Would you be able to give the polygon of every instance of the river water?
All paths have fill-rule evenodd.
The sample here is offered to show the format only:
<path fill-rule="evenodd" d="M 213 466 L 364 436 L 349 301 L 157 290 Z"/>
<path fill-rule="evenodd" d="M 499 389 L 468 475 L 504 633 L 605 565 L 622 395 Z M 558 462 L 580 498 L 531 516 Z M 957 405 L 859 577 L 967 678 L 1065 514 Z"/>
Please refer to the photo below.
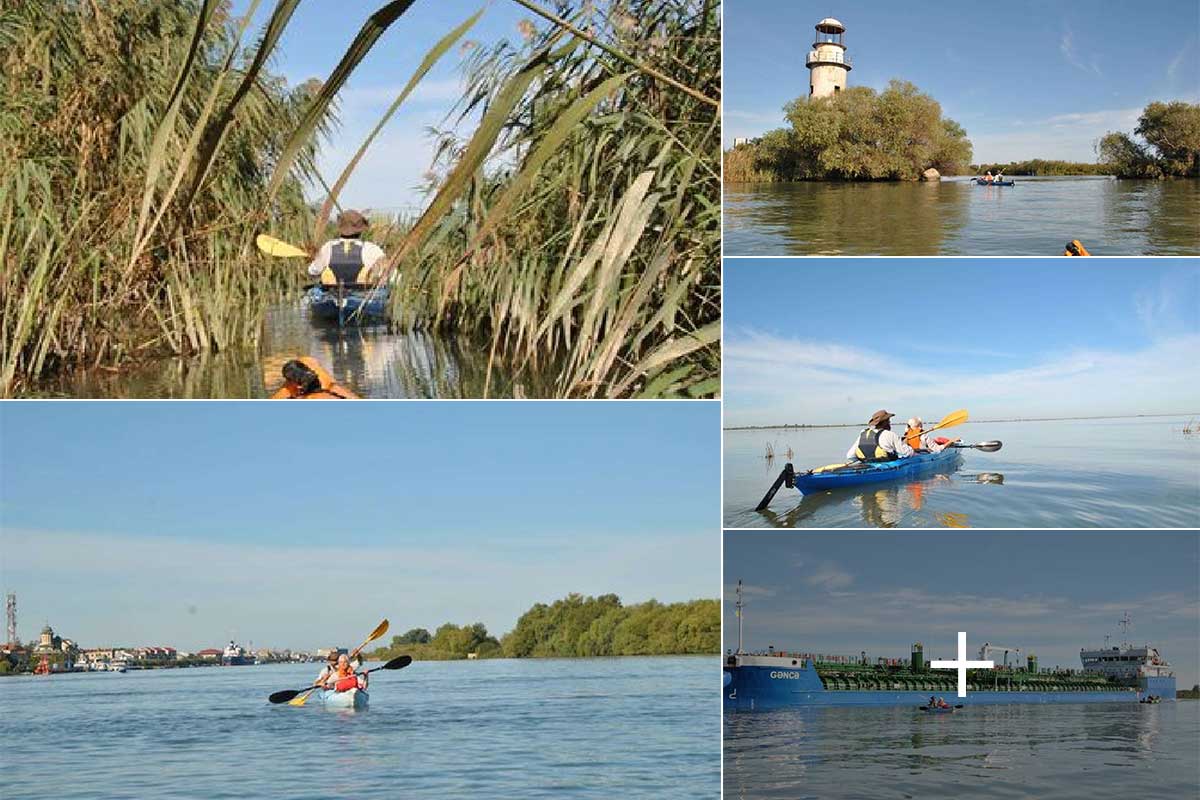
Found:
<path fill-rule="evenodd" d="M 0 740 L 4 741 L 3 796 L 7 798 L 305 798 L 392 797 L 717 798 L 720 792 L 719 702 L 715 692 L 719 661 L 702 657 L 417 662 L 404 670 L 372 674 L 370 709 L 361 712 L 327 710 L 312 701 L 304 707 L 272 706 L 265 699 L 273 691 L 304 686 L 314 677 L 317 664 L 80 674 L 0 679 Z"/>
<path fill-rule="evenodd" d="M 789 459 L 799 471 L 842 461 L 859 428 L 730 430 L 724 433 L 724 510 L 726 527 L 1200 527 L 1200 435 L 1196 418 L 1145 417 L 1128 419 L 966 423 L 945 433 L 969 443 L 999 439 L 1004 446 L 995 454 L 963 449 L 959 466 L 914 480 L 881 483 L 863 488 L 848 487 L 806 497 L 783 486 L 765 513 L 753 510 Z M 767 443 L 773 446 L 776 457 L 765 458 Z"/>
<path fill-rule="evenodd" d="M 312 318 L 303 300 L 277 305 L 266 311 L 261 350 L 233 350 L 197 358 L 159 360 L 134 368 L 115 372 L 93 370 L 71 375 L 37 388 L 38 395 L 90 398 L 264 398 L 282 384 L 281 367 L 287 360 L 304 355 L 315 357 L 339 382 L 365 398 L 414 398 L 551 397 L 555 365 L 508 364 L 498 358 L 488 377 L 489 343 L 419 332 L 396 334 L 381 325 L 339 327 L 327 321 Z"/>
<path fill-rule="evenodd" d="M 813 182 L 724 185 L 724 256 L 800 255 L 1061 255 L 1066 242 L 1079 238 L 1093 255 L 1199 255 L 1200 247 L 1200 180 L 1123 180 L 1091 176 L 1016 178 L 1013 187 L 981 187 L 960 178 L 933 183 L 853 183 Z"/>
<path fill-rule="evenodd" d="M 1200 784 L 1200 701 L 1178 701 L 1159 705 L 1111 704 L 979 706 L 951 715 L 926 715 L 907 708 L 829 708 L 726 715 L 724 726 L 724 796 L 729 800 L 772 798 L 835 800 L 842 798 L 1054 798 L 1058 800 L 1135 797 L 1195 798 Z"/>

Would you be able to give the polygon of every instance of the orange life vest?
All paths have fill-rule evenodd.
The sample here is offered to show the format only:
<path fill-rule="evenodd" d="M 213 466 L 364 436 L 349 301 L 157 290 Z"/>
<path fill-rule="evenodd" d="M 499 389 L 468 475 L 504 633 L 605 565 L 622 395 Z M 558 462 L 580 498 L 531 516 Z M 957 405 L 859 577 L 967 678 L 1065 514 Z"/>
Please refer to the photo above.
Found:
<path fill-rule="evenodd" d="M 1079 240 L 1073 240 L 1067 244 L 1064 251 L 1064 256 L 1089 256 L 1091 255 Z"/>
<path fill-rule="evenodd" d="M 306 356 L 298 359 L 316 374 L 320 381 L 320 390 L 306 394 L 297 386 L 286 382 L 281 388 L 271 395 L 271 399 L 359 399 L 357 395 L 347 388 L 337 383 L 329 373 L 323 369 L 317 360 L 311 357 Z"/>
<path fill-rule="evenodd" d="M 921 445 L 921 439 L 922 431 L 918 429 L 907 428 L 903 437 L 905 442 L 914 450 L 920 449 Z"/>

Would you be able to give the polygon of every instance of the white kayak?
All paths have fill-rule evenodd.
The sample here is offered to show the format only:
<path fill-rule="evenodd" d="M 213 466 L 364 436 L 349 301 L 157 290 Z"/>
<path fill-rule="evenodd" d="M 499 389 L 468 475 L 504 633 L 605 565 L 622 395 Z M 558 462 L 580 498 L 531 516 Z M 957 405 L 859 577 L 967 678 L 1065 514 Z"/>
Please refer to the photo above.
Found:
<path fill-rule="evenodd" d="M 368 708 L 369 696 L 365 690 L 352 689 L 348 691 L 340 692 L 322 690 L 320 699 L 326 708 L 364 710 Z"/>

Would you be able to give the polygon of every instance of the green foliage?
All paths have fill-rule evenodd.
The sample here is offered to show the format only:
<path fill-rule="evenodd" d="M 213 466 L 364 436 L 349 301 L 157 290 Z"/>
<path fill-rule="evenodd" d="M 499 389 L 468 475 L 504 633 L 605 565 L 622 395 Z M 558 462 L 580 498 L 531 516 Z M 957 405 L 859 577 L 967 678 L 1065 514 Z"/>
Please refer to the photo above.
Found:
<path fill-rule="evenodd" d="M 428 630 L 421 628 L 414 628 L 401 635 L 392 637 L 392 645 L 409 644 L 426 644 L 430 642 L 432 637 Z"/>
<path fill-rule="evenodd" d="M 1056 160 L 1034 159 L 1018 162 L 971 165 L 971 173 L 982 174 L 987 171 L 995 172 L 1001 170 L 1007 176 L 1055 176 L 1078 175 L 1112 175 L 1114 170 L 1113 165 L 1106 163 L 1093 163 L 1071 162 Z"/>
<path fill-rule="evenodd" d="M 510 657 L 567 657 L 680 654 L 703 654 L 719 652 L 719 603 L 712 599 L 665 605 L 653 601 L 626 607 L 612 593 L 593 598 L 572 594 L 550 605 L 537 604 L 519 619 L 515 629 L 503 638 L 504 652 Z"/>
<path fill-rule="evenodd" d="M 1147 178 L 1172 177 L 1200 177 L 1200 105 L 1177 101 L 1168 103 L 1154 102 L 1145 107 L 1134 132 L 1144 140 L 1144 145 L 1123 132 L 1110 132 L 1099 140 L 1097 148 L 1101 161 L 1112 163 L 1118 177 Z"/>
<path fill-rule="evenodd" d="M 85 364 L 113 366 L 147 353 L 197 353 L 257 342 L 263 309 L 288 281 L 286 264 L 260 262 L 249 245 L 271 213 L 285 221 L 273 227 L 280 235 L 306 230 L 311 215 L 301 195 L 301 180 L 312 176 L 313 139 L 303 148 L 299 167 L 288 174 L 275 204 L 267 209 L 261 199 L 271 162 L 311 93 L 309 88 L 290 90 L 241 49 L 242 30 L 225 3 L 167 0 L 114 0 L 86 4 L 73 0 L 21 0 L 0 10 L 0 307 L 0 395 L 10 394 L 44 373 Z M 255 61 L 257 71 L 238 70 L 238 61 Z"/>
<path fill-rule="evenodd" d="M 425 629 L 416 628 L 401 636 L 394 636 L 390 645 L 370 653 L 370 659 L 383 661 L 405 653 L 418 660 L 440 660 L 463 659 L 473 652 L 480 658 L 501 657 L 574 657 L 696 654 L 717 654 L 720 647 L 720 605 L 718 600 L 701 600 L 665 605 L 653 600 L 625 607 L 614 593 L 594 597 L 571 594 L 549 605 L 538 603 L 520 617 L 514 629 L 497 642 L 481 623 L 461 627 L 448 623 L 439 627 L 431 638 Z"/>
<path fill-rule="evenodd" d="M 394 636 L 390 644 L 371 653 L 369 658 L 384 661 L 406 653 L 417 660 L 449 660 L 466 659 L 471 652 L 482 658 L 501 656 L 501 646 L 499 641 L 488 633 L 486 627 L 481 623 L 463 626 L 446 623 L 438 628 L 432 636 L 424 628 L 415 628 L 400 636 Z"/>
<path fill-rule="evenodd" d="M 964 130 L 957 122 L 941 116 L 940 104 L 908 82 L 894 81 L 880 94 L 867 87 L 854 87 L 828 98 L 798 98 L 783 107 L 790 128 L 773 130 L 754 142 L 725 153 L 725 176 L 729 181 L 764 180 L 916 180 L 931 166 L 946 175 L 956 174 L 967 167 L 973 150 Z"/>

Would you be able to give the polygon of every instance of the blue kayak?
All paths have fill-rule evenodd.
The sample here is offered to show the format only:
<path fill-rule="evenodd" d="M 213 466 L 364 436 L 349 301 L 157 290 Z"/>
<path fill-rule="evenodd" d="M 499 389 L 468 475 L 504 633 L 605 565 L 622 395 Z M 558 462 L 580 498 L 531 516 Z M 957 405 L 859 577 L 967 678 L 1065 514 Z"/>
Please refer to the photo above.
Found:
<path fill-rule="evenodd" d="M 317 286 L 310 289 L 306 296 L 313 315 L 319 318 L 333 321 L 340 325 L 377 323 L 385 321 L 389 295 L 389 290 L 387 286 L 354 288 L 343 287 L 339 288 Z"/>
<path fill-rule="evenodd" d="M 977 185 L 984 186 L 1011 186 L 1015 185 L 1015 181 L 994 181 L 990 182 L 977 179 L 975 181 Z"/>
<path fill-rule="evenodd" d="M 818 472 L 796 473 L 789 484 L 803 493 L 810 494 L 830 489 L 855 486 L 885 481 L 916 477 L 958 464 L 960 456 L 958 448 L 947 448 L 938 453 L 917 453 L 912 456 L 891 461 L 850 463 L 842 467 L 827 469 Z"/>
<path fill-rule="evenodd" d="M 940 708 L 942 707 L 919 706 L 920 710 L 926 713 L 955 713 L 958 708 L 954 707 Z"/>
<path fill-rule="evenodd" d="M 342 692 L 320 690 L 320 699 L 325 708 L 363 710 L 367 709 L 369 702 L 369 696 L 365 690 L 357 689 L 352 689 Z"/>

